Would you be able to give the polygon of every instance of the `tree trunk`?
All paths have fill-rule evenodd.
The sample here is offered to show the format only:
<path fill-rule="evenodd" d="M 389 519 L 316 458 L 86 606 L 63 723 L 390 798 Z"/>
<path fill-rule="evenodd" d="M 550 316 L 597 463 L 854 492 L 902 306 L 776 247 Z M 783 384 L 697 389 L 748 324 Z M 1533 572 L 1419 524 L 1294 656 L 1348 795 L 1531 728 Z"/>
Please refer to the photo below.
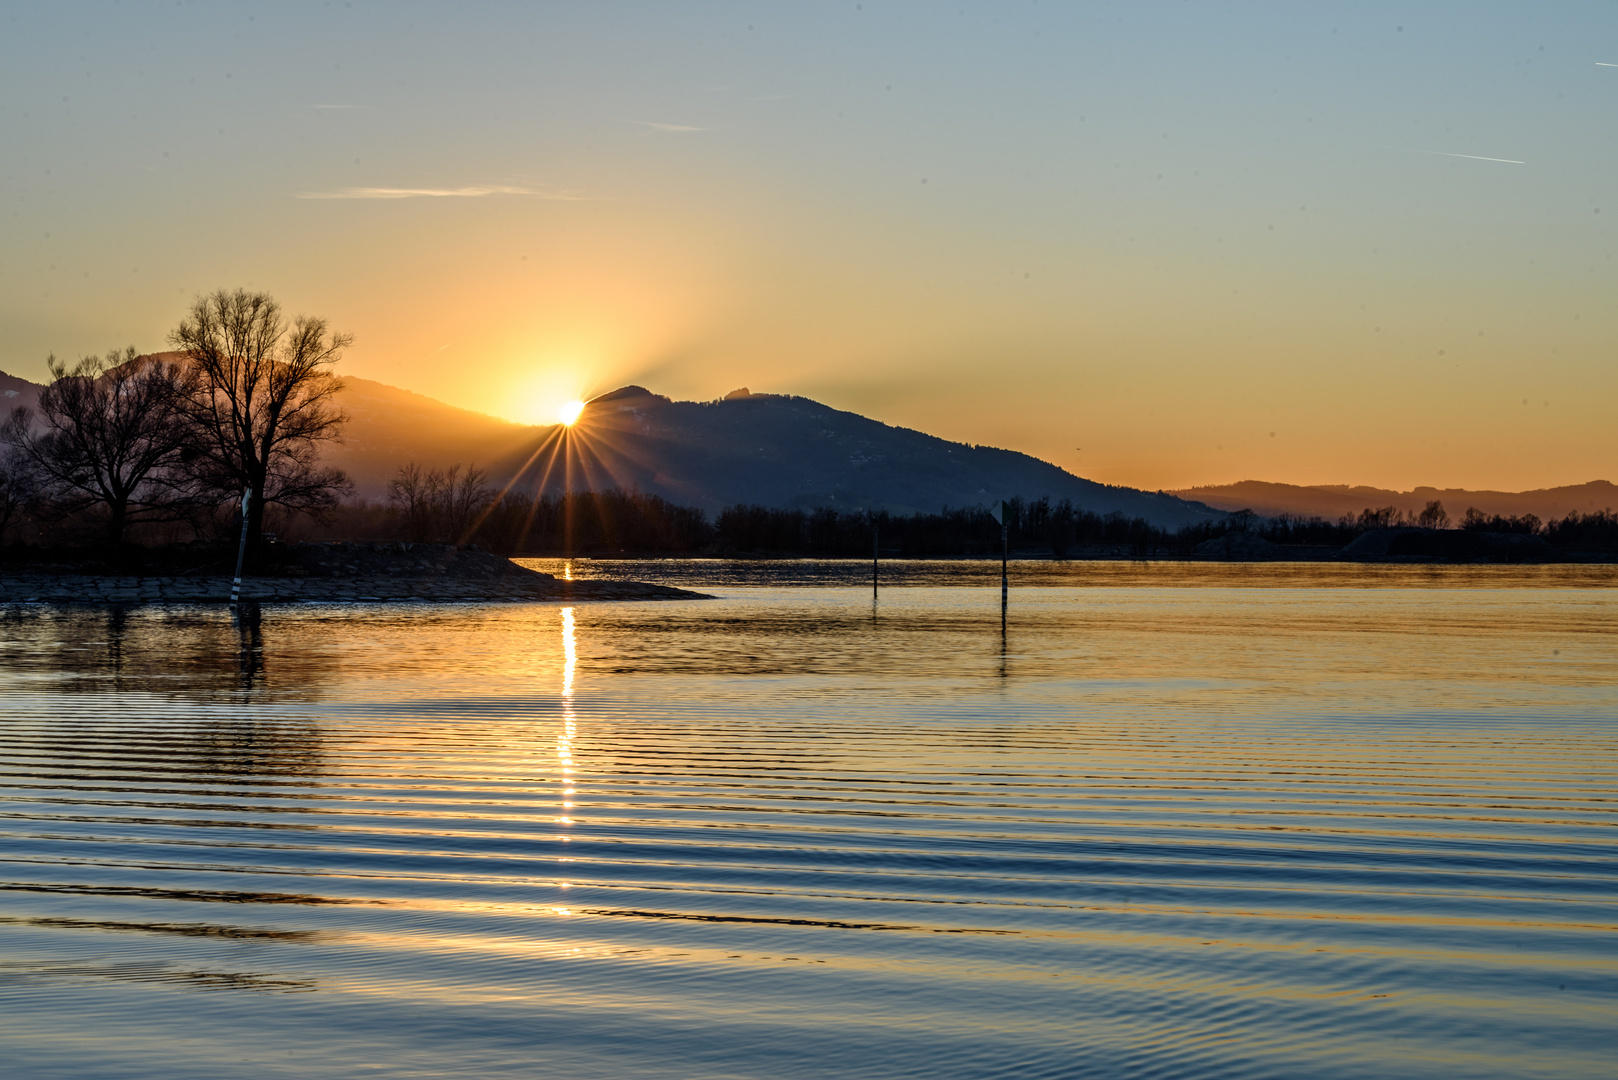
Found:
<path fill-rule="evenodd" d="M 265 506 L 262 496 L 262 488 L 255 486 L 248 505 L 246 540 L 246 557 L 249 564 L 256 564 L 257 558 L 261 551 Z"/>
<path fill-rule="evenodd" d="M 108 543 L 115 549 L 121 549 L 124 544 L 124 537 L 127 519 L 127 502 L 119 500 L 110 500 L 108 504 L 109 513 L 108 522 Z"/>

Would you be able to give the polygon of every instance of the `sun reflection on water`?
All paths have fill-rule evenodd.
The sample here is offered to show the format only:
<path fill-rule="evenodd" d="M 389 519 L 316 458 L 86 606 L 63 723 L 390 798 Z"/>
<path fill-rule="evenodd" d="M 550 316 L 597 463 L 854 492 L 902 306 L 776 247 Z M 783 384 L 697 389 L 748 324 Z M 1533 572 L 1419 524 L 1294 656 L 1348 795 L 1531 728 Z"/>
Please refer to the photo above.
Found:
<path fill-rule="evenodd" d="M 562 788 L 561 815 L 556 819 L 559 824 L 571 825 L 572 797 L 575 793 L 574 778 L 573 744 L 577 729 L 573 701 L 576 664 L 575 608 L 567 607 L 561 610 L 562 649 L 564 658 L 561 695 L 562 726 L 558 735 L 557 750 Z"/>

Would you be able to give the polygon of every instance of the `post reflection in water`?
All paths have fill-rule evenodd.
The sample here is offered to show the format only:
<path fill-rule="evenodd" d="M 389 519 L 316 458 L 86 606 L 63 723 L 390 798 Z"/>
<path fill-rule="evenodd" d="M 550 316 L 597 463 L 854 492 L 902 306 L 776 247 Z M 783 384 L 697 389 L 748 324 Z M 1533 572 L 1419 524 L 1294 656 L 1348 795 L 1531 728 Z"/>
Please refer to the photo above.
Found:
<path fill-rule="evenodd" d="M 111 693 L 137 696 L 123 701 L 126 706 L 144 695 L 217 703 L 222 692 L 234 703 L 271 704 L 314 700 L 329 689 L 339 670 L 338 657 L 328 649 L 328 635 L 303 632 L 307 623 L 321 618 L 247 604 L 235 611 L 130 605 L 26 611 L 13 608 L 0 615 L 0 674 L 29 672 L 29 686 L 36 691 L 98 688 Z"/>
<path fill-rule="evenodd" d="M 250 698 L 258 683 L 263 664 L 264 641 L 262 629 L 262 613 L 259 605 L 250 601 L 237 606 L 232 612 L 232 619 L 239 636 L 238 662 L 239 688 L 243 695 Z"/>

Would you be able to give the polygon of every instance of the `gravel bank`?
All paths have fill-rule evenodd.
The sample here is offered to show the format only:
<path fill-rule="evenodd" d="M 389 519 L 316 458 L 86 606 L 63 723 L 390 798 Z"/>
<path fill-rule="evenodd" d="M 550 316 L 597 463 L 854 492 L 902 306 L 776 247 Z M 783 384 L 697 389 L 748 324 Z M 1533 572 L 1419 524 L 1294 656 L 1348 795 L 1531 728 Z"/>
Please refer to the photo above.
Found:
<path fill-rule="evenodd" d="M 298 544 L 277 554 L 274 574 L 243 577 L 241 600 L 254 603 L 345 602 L 547 602 L 709 599 L 704 593 L 632 581 L 566 581 L 518 565 L 491 553 L 451 545 L 401 544 Z M 0 603 L 107 604 L 228 604 L 233 579 L 220 573 L 174 574 L 126 574 L 85 572 L 69 567 L 0 570 Z"/>
<path fill-rule="evenodd" d="M 437 601 L 442 602 L 499 602 L 709 599 L 706 594 L 638 582 L 568 581 L 541 578 L 535 582 L 516 579 L 489 581 L 424 578 L 367 577 L 343 578 L 243 578 L 242 600 L 260 603 Z M 229 603 L 232 581 L 227 578 L 175 577 L 133 577 L 63 574 L 53 575 L 0 576 L 0 603 L 132 604 Z"/>

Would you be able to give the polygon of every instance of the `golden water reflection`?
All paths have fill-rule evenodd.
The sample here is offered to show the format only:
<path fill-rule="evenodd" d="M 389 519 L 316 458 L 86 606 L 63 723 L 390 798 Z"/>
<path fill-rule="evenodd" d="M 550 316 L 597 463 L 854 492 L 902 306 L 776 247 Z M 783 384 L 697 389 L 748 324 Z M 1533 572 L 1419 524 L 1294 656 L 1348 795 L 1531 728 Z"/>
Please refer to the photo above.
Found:
<path fill-rule="evenodd" d="M 570 606 L 560 610 L 563 662 L 561 697 L 562 725 L 556 742 L 560 781 L 562 789 L 561 814 L 556 819 L 559 824 L 572 826 L 573 797 L 576 792 L 573 748 L 577 730 L 576 714 L 574 706 L 574 682 L 577 663 L 575 609 Z"/>
<path fill-rule="evenodd" d="M 228 612 L 40 610 L 0 618 L 0 875 L 8 953 L 0 969 L 0 1039 L 17 1075 L 160 1077 L 352 1075 L 382 1066 L 430 1079 L 531 1075 L 537 1059 L 580 1077 L 1060 1075 L 1200 1077 L 1407 1075 L 1412 1059 L 1456 1080 L 1609 1076 L 1617 963 L 1611 791 L 1618 786 L 1618 589 L 1504 584 L 1370 588 L 1238 588 L 1221 566 L 1167 587 L 1016 590 L 1004 639 L 996 576 L 982 588 L 885 588 L 873 620 L 867 579 L 854 588 L 712 588 L 722 599 L 688 604 L 286 606 L 232 624 Z"/>

